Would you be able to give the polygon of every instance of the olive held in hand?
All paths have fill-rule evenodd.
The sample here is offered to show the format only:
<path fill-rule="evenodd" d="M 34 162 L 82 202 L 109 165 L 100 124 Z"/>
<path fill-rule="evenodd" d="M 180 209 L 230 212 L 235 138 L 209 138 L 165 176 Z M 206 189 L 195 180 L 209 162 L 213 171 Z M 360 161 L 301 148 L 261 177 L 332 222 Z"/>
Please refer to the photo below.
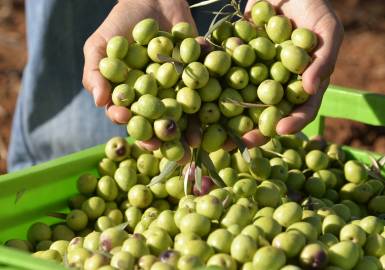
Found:
<path fill-rule="evenodd" d="M 129 156 L 131 151 L 131 147 L 129 143 L 122 137 L 114 137 L 108 141 L 105 147 L 105 152 L 108 158 L 114 161 L 121 161 Z"/>
<path fill-rule="evenodd" d="M 171 63 L 163 63 L 159 68 L 156 73 L 155 77 L 159 87 L 164 88 L 169 88 L 173 86 L 178 82 L 179 76 L 175 69 L 174 65 Z"/>
<path fill-rule="evenodd" d="M 281 52 L 284 47 L 291 45 L 293 45 L 293 44 L 292 40 L 288 40 L 283 42 L 279 44 L 277 44 L 275 45 L 276 49 L 276 53 L 275 60 L 277 61 L 281 61 Z"/>
<path fill-rule="evenodd" d="M 198 59 L 199 62 L 203 63 L 207 55 L 212 52 L 216 50 L 216 47 L 208 41 L 201 36 L 197 37 L 195 39 L 198 43 L 200 45 L 201 51 L 200 55 Z"/>
<path fill-rule="evenodd" d="M 192 62 L 185 67 L 182 74 L 182 79 L 186 86 L 192 88 L 192 89 L 196 89 L 204 87 L 207 83 L 209 79 L 209 73 L 207 69 L 202 63 L 196 62 Z"/>
<path fill-rule="evenodd" d="M 166 37 L 160 36 L 161 37 L 156 37 L 151 40 L 148 45 L 147 49 L 147 53 L 151 60 L 158 63 L 163 63 L 167 61 L 164 61 L 158 60 L 158 56 L 156 55 L 160 54 L 166 56 L 171 57 L 174 47 L 172 41 Z"/>
<path fill-rule="evenodd" d="M 266 28 L 267 33 L 272 41 L 275 43 L 281 43 L 289 39 L 290 39 L 292 32 L 292 25 L 288 17 L 287 17 L 283 15 L 276 15 L 278 16 L 273 16 L 269 21 Z"/>
<path fill-rule="evenodd" d="M 282 85 L 278 82 L 274 80 L 266 80 L 260 84 L 257 91 L 258 96 L 261 101 L 265 104 L 272 105 L 276 104 L 281 101 L 282 98 L 284 93 Z"/>
<path fill-rule="evenodd" d="M 288 83 L 285 90 L 285 96 L 288 101 L 293 104 L 301 104 L 305 102 L 308 99 L 309 95 L 303 88 L 303 84 L 302 81 L 293 79 L 288 82 Z"/>
<path fill-rule="evenodd" d="M 153 134 L 153 129 L 151 124 L 145 117 L 141 116 L 137 115 L 139 116 L 133 116 L 129 121 L 127 125 L 127 131 L 130 136 L 136 140 L 142 141 L 146 141 L 152 138 Z"/>
<path fill-rule="evenodd" d="M 237 47 L 234 51 L 233 56 L 232 58 L 235 64 L 235 65 L 246 68 L 247 67 L 251 66 L 254 62 L 256 58 L 255 53 L 253 49 L 250 45 L 245 44 Z"/>
<path fill-rule="evenodd" d="M 178 126 L 176 122 L 173 118 L 169 117 L 162 116 L 162 117 L 155 120 L 154 125 L 154 132 L 155 134 L 160 140 L 165 141 L 170 141 L 174 139 L 175 139 L 178 134 Z"/>
<path fill-rule="evenodd" d="M 134 85 L 135 96 L 138 100 L 142 95 L 149 94 L 155 97 L 157 96 L 158 90 L 158 86 L 155 78 L 152 76 L 148 74 L 144 74 L 137 79 Z"/>
<path fill-rule="evenodd" d="M 186 38 L 181 42 L 180 47 L 180 56 L 185 63 L 190 63 L 198 60 L 200 56 L 201 52 L 201 47 L 199 43 L 193 38 Z"/>
<path fill-rule="evenodd" d="M 127 107 L 132 104 L 135 98 L 135 93 L 133 89 L 134 88 L 132 88 L 126 84 L 122 84 L 115 87 L 112 94 L 112 100 L 114 104 L 118 106 L 122 106 Z"/>
<path fill-rule="evenodd" d="M 258 37 L 258 38 L 251 40 L 249 44 L 254 50 L 255 53 L 258 59 L 265 60 L 273 60 L 276 54 L 276 49 L 274 45 L 271 41 L 267 39 L 262 37 Z"/>
<path fill-rule="evenodd" d="M 229 69 L 229 70 L 226 74 L 226 81 L 231 88 L 238 89 L 238 90 L 243 88 L 246 87 L 249 82 L 249 78 L 248 73 L 244 68 L 240 67 L 233 67 Z"/>
<path fill-rule="evenodd" d="M 215 44 L 220 45 L 221 45 L 224 40 L 233 36 L 233 26 L 230 22 L 226 21 L 225 21 L 213 32 L 213 40 Z"/>
<path fill-rule="evenodd" d="M 232 57 L 235 49 L 237 47 L 244 44 L 244 42 L 239 38 L 235 37 L 231 37 L 229 38 L 224 40 L 221 45 L 222 50 Z"/>
<path fill-rule="evenodd" d="M 297 28 L 299 29 L 295 29 L 292 33 L 291 38 L 293 45 L 298 46 L 302 48 L 307 52 L 310 52 L 314 50 L 317 45 L 317 38 L 315 34 L 310 30 L 305 28 Z"/>
<path fill-rule="evenodd" d="M 146 45 L 154 38 L 158 36 L 159 26 L 157 22 L 153 19 L 149 18 L 143 20 L 136 24 L 136 25 L 133 30 L 132 35 L 135 41 L 140 44 L 142 45 Z"/>
<path fill-rule="evenodd" d="M 227 138 L 227 133 L 225 129 L 219 124 L 213 124 L 206 128 L 202 136 L 202 147 L 209 153 L 214 152 L 220 149 L 226 140 Z"/>
<path fill-rule="evenodd" d="M 158 69 L 159 69 L 161 65 L 158 63 L 150 63 L 146 68 L 146 74 L 151 74 L 149 75 L 153 74 L 151 75 L 156 76 L 156 73 Z"/>
<path fill-rule="evenodd" d="M 103 59 L 102 59 L 99 64 L 99 68 L 101 73 L 104 77 L 112 82 L 118 83 L 123 82 L 126 78 L 128 74 L 128 70 L 124 63 L 120 60 L 116 58 L 108 57 Z"/>
<path fill-rule="evenodd" d="M 244 110 L 244 108 L 240 106 L 238 106 L 229 101 L 228 98 L 236 101 L 243 102 L 242 96 L 239 93 L 239 92 L 234 89 L 230 88 L 226 88 L 221 94 L 218 101 L 219 107 L 221 111 L 222 114 L 227 117 L 231 117 L 242 114 Z"/>
<path fill-rule="evenodd" d="M 248 110 L 248 114 L 250 118 L 256 126 L 257 125 L 259 124 L 259 120 L 261 113 L 267 108 L 265 107 L 256 107 L 254 108 L 249 108 Z M 263 103 L 259 101 L 255 103 L 257 104 L 261 104 Z"/>
<path fill-rule="evenodd" d="M 249 22 L 243 21 L 237 21 L 233 26 L 233 35 L 236 37 L 240 38 L 243 42 L 247 43 L 251 40 L 255 38 L 256 38 L 257 34 L 256 30 Z"/>
<path fill-rule="evenodd" d="M 141 70 L 145 68 L 147 65 L 150 59 L 147 53 L 147 48 L 137 43 L 131 45 L 130 46 L 126 55 L 124 59 L 124 64 L 125 62 L 126 66 L 132 69 L 137 69 Z"/>
<path fill-rule="evenodd" d="M 193 114 L 197 112 L 200 108 L 201 106 L 201 99 L 198 93 L 194 90 L 188 87 L 183 88 L 177 92 L 176 100 L 181 104 L 183 112 L 187 113 L 188 114 Z"/>
<path fill-rule="evenodd" d="M 301 48 L 293 45 L 289 45 L 289 46 L 284 47 L 281 52 L 281 60 L 284 66 L 292 72 L 296 74 L 302 74 L 310 63 L 310 58 L 306 52 Z"/>
<path fill-rule="evenodd" d="M 134 86 L 138 78 L 145 74 L 143 71 L 135 69 L 132 69 L 128 71 L 128 75 L 126 79 L 121 83 L 127 85 L 132 89 L 134 89 Z M 158 65 L 160 66 L 159 63 Z"/>
<path fill-rule="evenodd" d="M 156 119 L 160 117 L 161 117 L 165 110 L 165 106 L 163 102 L 161 100 L 154 96 L 149 94 L 148 94 L 141 96 L 138 100 L 138 110 L 140 114 L 141 115 L 147 118 L 152 119 Z"/>
<path fill-rule="evenodd" d="M 260 132 L 265 136 L 268 137 L 272 137 L 276 135 L 277 135 L 276 128 L 276 127 L 278 123 L 283 117 L 281 113 L 278 108 L 277 108 L 273 106 L 266 108 L 261 114 L 259 120 L 259 124 L 258 124 Z"/>
<path fill-rule="evenodd" d="M 255 63 L 255 64 L 251 66 L 248 73 L 249 73 L 249 79 L 252 84 L 258 85 L 268 78 L 269 72 L 267 66 L 262 63 Z"/>
<path fill-rule="evenodd" d="M 251 16 L 254 23 L 256 25 L 262 28 L 264 28 L 270 19 L 272 17 L 276 15 L 276 12 L 273 6 L 270 2 L 266 1 L 257 1 L 252 7 L 251 12 Z"/>
<path fill-rule="evenodd" d="M 222 76 L 227 73 L 231 66 L 231 57 L 226 53 L 222 51 L 215 51 L 208 54 L 205 59 L 204 62 L 205 67 L 207 68 L 210 76 L 214 77 L 218 77 Z"/>
<path fill-rule="evenodd" d="M 174 37 L 179 40 L 183 40 L 187 38 L 193 38 L 194 36 L 194 29 L 189 23 L 185 22 L 181 22 L 174 25 L 171 31 Z"/>
<path fill-rule="evenodd" d="M 116 36 L 109 40 L 106 50 L 108 58 L 109 57 L 112 57 L 117 58 L 121 60 L 125 57 L 128 51 L 129 46 L 128 42 L 126 38 L 122 36 Z"/>
<path fill-rule="evenodd" d="M 174 48 L 176 44 L 176 40 L 175 38 L 171 33 L 163 31 L 158 31 L 158 35 L 157 35 L 158 37 L 162 36 L 167 38 L 171 40 L 169 41 L 172 41 Z"/>
<path fill-rule="evenodd" d="M 281 84 L 285 84 L 290 78 L 290 71 L 281 63 L 283 62 L 277 61 L 279 62 L 275 62 L 269 69 L 269 74 L 270 78 L 280 83 Z"/>

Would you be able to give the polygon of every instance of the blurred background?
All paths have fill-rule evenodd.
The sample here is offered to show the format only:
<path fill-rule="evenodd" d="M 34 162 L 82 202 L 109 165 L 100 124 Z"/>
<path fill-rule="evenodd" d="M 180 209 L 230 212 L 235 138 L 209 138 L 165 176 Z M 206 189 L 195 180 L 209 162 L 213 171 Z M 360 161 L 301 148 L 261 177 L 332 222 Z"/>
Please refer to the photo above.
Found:
<path fill-rule="evenodd" d="M 329 0 L 345 29 L 345 38 L 342 45 L 335 70 L 331 80 L 332 84 L 376 93 L 385 94 L 385 1 L 381 0 Z M 23 70 L 28 57 L 25 33 L 25 23 L 24 0 L 0 0 L 0 175 L 6 173 L 6 165 L 7 151 L 11 130 L 12 119 L 17 98 L 20 89 Z M 348 120 L 326 118 L 325 137 L 327 141 L 385 154 L 385 127 L 375 127 Z"/>

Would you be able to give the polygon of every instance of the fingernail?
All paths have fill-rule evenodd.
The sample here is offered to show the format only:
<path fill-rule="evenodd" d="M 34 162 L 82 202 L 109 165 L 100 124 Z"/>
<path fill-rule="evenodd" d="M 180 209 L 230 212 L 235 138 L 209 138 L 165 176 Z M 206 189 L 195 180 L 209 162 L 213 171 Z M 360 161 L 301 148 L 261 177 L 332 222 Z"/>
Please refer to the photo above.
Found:
<path fill-rule="evenodd" d="M 126 122 L 122 122 L 115 119 L 116 122 L 122 124 L 126 124 Z"/>
<path fill-rule="evenodd" d="M 316 94 L 318 90 L 320 83 L 320 78 L 318 77 L 314 80 L 313 85 L 313 86 L 315 93 Z"/>
<path fill-rule="evenodd" d="M 98 88 L 94 87 L 93 90 L 93 92 L 91 93 L 93 93 L 95 105 L 98 106 L 97 104 L 97 100 L 99 93 Z"/>

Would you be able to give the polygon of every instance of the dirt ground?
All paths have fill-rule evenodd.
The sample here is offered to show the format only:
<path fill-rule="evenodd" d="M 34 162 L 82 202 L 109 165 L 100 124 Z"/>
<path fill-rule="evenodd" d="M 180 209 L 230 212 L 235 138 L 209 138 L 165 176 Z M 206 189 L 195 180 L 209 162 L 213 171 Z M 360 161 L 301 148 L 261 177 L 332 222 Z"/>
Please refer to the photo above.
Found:
<path fill-rule="evenodd" d="M 329 0 L 345 28 L 345 38 L 341 48 L 335 71 L 331 79 L 331 84 L 378 93 L 385 94 L 385 36 L 385 0 Z M 0 175 L 6 173 L 6 159 L 15 104 L 20 89 L 22 73 L 27 60 L 27 53 L 26 49 L 24 0 L 0 0 Z M 325 137 L 328 141 L 374 151 L 385 154 L 385 127 L 376 127 L 341 119 L 326 119 Z"/>

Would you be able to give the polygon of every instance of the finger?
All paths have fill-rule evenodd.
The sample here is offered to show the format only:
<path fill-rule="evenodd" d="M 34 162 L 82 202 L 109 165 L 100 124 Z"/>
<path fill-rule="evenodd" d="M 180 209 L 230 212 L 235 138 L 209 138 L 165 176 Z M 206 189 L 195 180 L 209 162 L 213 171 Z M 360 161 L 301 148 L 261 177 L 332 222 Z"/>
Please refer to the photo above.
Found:
<path fill-rule="evenodd" d="M 160 17 L 155 19 L 160 23 L 160 30 L 171 32 L 172 27 L 176 24 L 180 22 L 186 22 L 190 24 L 194 29 L 194 35 L 196 38 L 199 34 L 195 22 L 193 18 L 187 1 L 171 1 L 165 0 L 156 10 L 161 11 L 156 14 Z"/>
<path fill-rule="evenodd" d="M 131 119 L 132 115 L 131 111 L 127 108 L 122 106 L 118 106 L 114 105 L 112 101 L 111 101 L 107 104 L 106 109 L 106 116 L 114 123 L 119 125 L 123 125 L 125 124 Z"/>
<path fill-rule="evenodd" d="M 327 79 L 321 83 L 319 90 L 315 95 L 309 97 L 307 101 L 297 108 L 287 117 L 280 120 L 276 128 L 277 133 L 281 135 L 289 134 L 293 134 L 301 131 L 307 125 L 314 120 L 317 115 L 319 109 L 321 104 L 323 95 L 326 90 L 329 83 L 330 79 Z"/>
<path fill-rule="evenodd" d="M 260 131 L 259 129 L 255 129 L 243 135 L 242 140 L 245 144 L 248 149 L 249 149 L 266 144 L 270 139 L 269 137 L 265 137 Z M 222 149 L 226 151 L 230 151 L 236 148 L 236 144 L 228 137 L 223 146 L 222 145 Z"/>
<path fill-rule="evenodd" d="M 110 82 L 105 78 L 101 74 L 99 68 L 99 63 L 103 58 L 108 57 L 106 53 L 105 48 L 107 44 L 106 40 L 97 33 L 94 33 L 87 41 L 85 44 L 84 49 L 85 62 L 83 74 L 83 84 L 86 89 L 94 96 L 95 105 L 99 107 L 105 106 L 109 101 L 112 90 Z"/>
<path fill-rule="evenodd" d="M 264 134 L 263 136 L 259 129 L 255 129 L 247 133 L 242 137 L 242 141 L 245 143 L 247 148 L 249 149 L 266 144 L 270 139 L 269 137 L 265 137 Z"/>
<path fill-rule="evenodd" d="M 316 49 L 314 52 L 312 61 L 303 74 L 302 79 L 303 86 L 305 91 L 311 95 L 315 94 L 318 90 L 320 84 L 325 80 L 330 77 L 334 70 L 337 58 L 342 41 L 344 32 L 342 26 L 340 27 L 338 23 L 336 26 L 325 28 L 324 31 L 317 34 L 318 44 Z"/>
<path fill-rule="evenodd" d="M 201 127 L 201 123 L 196 115 L 190 115 L 188 118 L 188 126 L 185 132 L 186 136 L 186 141 L 190 147 L 195 148 L 199 147 L 202 137 Z"/>
<path fill-rule="evenodd" d="M 177 164 L 184 165 L 191 161 L 191 149 L 187 142 L 186 141 L 184 135 L 182 135 L 180 140 L 184 149 L 184 155 L 182 159 L 176 162 L 179 163 Z"/>
<path fill-rule="evenodd" d="M 161 146 L 162 145 L 162 141 L 160 140 L 155 136 L 153 136 L 150 140 L 144 141 L 140 141 L 138 142 L 140 147 L 143 149 L 149 150 L 150 151 L 154 151 L 158 150 Z"/>
<path fill-rule="evenodd" d="M 236 145 L 235 144 L 229 136 L 228 136 L 225 142 L 222 147 L 223 150 L 227 152 L 231 151 L 236 148 Z"/>

